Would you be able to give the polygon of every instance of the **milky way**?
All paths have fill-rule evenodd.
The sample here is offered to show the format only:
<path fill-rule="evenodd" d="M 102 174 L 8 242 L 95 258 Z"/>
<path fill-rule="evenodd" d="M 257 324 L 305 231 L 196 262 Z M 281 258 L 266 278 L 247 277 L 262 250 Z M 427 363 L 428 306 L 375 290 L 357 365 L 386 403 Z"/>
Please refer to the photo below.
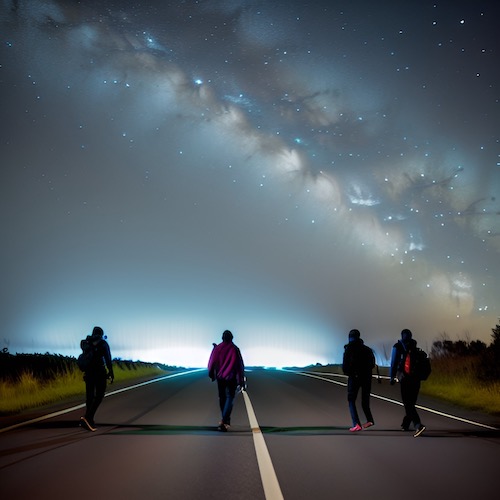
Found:
<path fill-rule="evenodd" d="M 1 168 L 2 274 L 1 309 L 3 346 L 14 352 L 53 352 L 76 355 L 80 338 L 98 324 L 107 332 L 114 356 L 204 367 L 213 342 L 229 327 L 249 364 L 280 365 L 339 362 L 349 329 L 358 328 L 382 364 L 402 328 L 410 328 L 424 349 L 441 337 L 489 341 L 500 314 L 499 254 L 500 250 L 500 104 L 497 21 L 500 10 L 493 2 L 228 1 L 124 2 L 3 1 L 0 13 Z"/>

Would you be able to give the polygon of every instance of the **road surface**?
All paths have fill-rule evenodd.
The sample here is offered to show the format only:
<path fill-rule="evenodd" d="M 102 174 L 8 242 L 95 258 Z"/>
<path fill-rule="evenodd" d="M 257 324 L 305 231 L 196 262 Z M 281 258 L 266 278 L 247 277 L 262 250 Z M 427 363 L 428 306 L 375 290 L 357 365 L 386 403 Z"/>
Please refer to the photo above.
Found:
<path fill-rule="evenodd" d="M 350 421 L 346 398 L 345 378 L 337 375 L 257 369 L 247 372 L 248 392 L 236 398 L 230 432 L 222 433 L 215 431 L 219 416 L 216 385 L 211 383 L 205 370 L 167 376 L 126 390 L 111 386 L 96 416 L 97 432 L 90 432 L 77 427 L 82 408 L 78 405 L 30 417 L 27 423 L 4 420 L 0 432 L 0 494 L 2 499 L 153 499 L 296 500 L 319 499 L 398 499 L 450 498 L 454 500 L 498 497 L 498 467 L 500 456 L 500 419 L 471 413 L 420 397 L 421 417 L 428 430 L 419 438 L 399 430 L 403 412 L 398 386 L 391 387 L 387 381 L 373 385 L 372 408 L 376 426 L 355 434 L 349 433 Z"/>

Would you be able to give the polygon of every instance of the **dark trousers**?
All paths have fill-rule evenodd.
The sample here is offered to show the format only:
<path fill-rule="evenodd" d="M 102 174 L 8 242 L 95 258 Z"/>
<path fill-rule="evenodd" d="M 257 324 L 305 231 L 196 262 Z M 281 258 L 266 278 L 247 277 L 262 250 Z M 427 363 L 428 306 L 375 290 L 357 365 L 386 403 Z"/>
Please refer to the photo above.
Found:
<path fill-rule="evenodd" d="M 89 373 L 91 372 L 85 374 L 84 378 L 86 385 L 86 409 L 85 418 L 93 425 L 95 414 L 104 397 L 107 383 L 106 372 L 100 373 Z"/>
<path fill-rule="evenodd" d="M 416 409 L 416 404 L 420 388 L 420 380 L 411 376 L 404 376 L 401 380 L 401 394 L 402 400 L 405 410 L 405 415 L 401 426 L 407 430 L 412 421 L 416 429 L 422 424 L 418 413 Z"/>
<path fill-rule="evenodd" d="M 237 385 L 236 380 L 227 380 L 217 379 L 219 399 L 219 403 L 221 412 L 222 422 L 225 424 L 230 425 L 231 414 L 233 406 Z"/>
<path fill-rule="evenodd" d="M 368 422 L 374 422 L 370 407 L 370 402 L 371 384 L 372 380 L 371 376 L 361 377 L 349 377 L 347 386 L 348 392 L 348 398 L 349 408 L 352 420 L 354 426 L 361 423 L 356 406 L 356 401 L 359 390 L 361 390 L 361 400 L 362 408 Z"/>

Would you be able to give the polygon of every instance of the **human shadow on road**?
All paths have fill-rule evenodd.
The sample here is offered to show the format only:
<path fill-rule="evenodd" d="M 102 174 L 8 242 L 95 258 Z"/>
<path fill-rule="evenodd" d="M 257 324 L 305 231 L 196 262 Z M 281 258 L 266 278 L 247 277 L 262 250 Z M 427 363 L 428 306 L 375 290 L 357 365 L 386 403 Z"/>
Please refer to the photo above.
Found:
<path fill-rule="evenodd" d="M 345 433 L 348 429 L 348 427 L 342 426 L 293 426 L 287 427 L 265 426 L 260 426 L 261 432 L 265 434 L 268 433 L 293 434 L 294 435 L 330 435 L 334 434 Z"/>
<path fill-rule="evenodd" d="M 348 431 L 349 427 L 333 426 L 324 427 L 320 426 L 297 426 L 285 427 L 261 426 L 260 429 L 265 434 L 276 434 L 301 436 L 324 435 L 348 435 L 380 437 L 394 436 L 409 437 L 413 437 L 413 431 L 405 432 L 399 429 L 391 428 L 371 428 L 368 430 L 352 433 Z M 428 430 L 418 438 L 446 438 L 465 437 L 500 438 L 500 429 L 495 430 L 483 429 L 459 429 L 455 430 L 434 429 Z"/>
<path fill-rule="evenodd" d="M 398 428 L 373 427 L 368 430 L 355 433 L 348 433 L 349 426 L 260 426 L 261 432 L 265 434 L 276 434 L 301 436 L 310 435 L 358 435 L 383 437 L 388 435 L 406 437 L 413 437 L 413 431 L 405 432 Z M 212 434 L 217 431 L 217 426 L 157 425 L 151 425 L 104 423 L 100 423 L 97 430 L 115 434 L 163 435 L 186 434 Z M 475 437 L 500 439 L 500 429 L 443 429 L 433 428 L 428 430 L 419 438 L 446 438 Z M 79 422 L 74 420 L 54 420 L 32 423 L 27 427 L 42 429 L 64 429 L 79 428 Z M 244 425 L 235 425 L 230 428 L 228 435 L 232 434 L 251 433 L 251 429 Z"/>
<path fill-rule="evenodd" d="M 445 429 L 434 428 L 430 429 L 426 429 L 424 433 L 418 437 L 418 439 L 441 438 L 452 438 L 475 437 L 493 439 L 500 439 L 500 429 Z M 370 435 L 374 437 L 392 437 L 413 438 L 414 432 L 413 430 L 406 431 L 396 428 L 373 428 L 368 431 L 358 432 L 354 434 L 358 435 L 362 435 L 366 436 Z"/>
<path fill-rule="evenodd" d="M 41 429 L 55 429 L 72 428 L 79 427 L 79 421 L 73 420 L 57 420 L 37 422 L 28 425 L 27 427 Z"/>
<path fill-rule="evenodd" d="M 40 429 L 73 429 L 77 428 L 81 430 L 83 434 L 93 435 L 97 435 L 101 433 L 120 434 L 160 435 L 187 434 L 211 434 L 216 433 L 221 434 L 217 429 L 216 425 L 209 426 L 167 425 L 163 425 L 157 424 L 153 425 L 126 423 L 121 424 L 100 422 L 96 426 L 96 432 L 89 433 L 89 431 L 81 428 L 79 421 L 71 420 L 53 420 L 33 423 L 29 424 L 28 427 Z M 251 429 L 247 426 L 240 426 L 236 425 L 231 427 L 227 434 L 232 434 L 251 433 Z"/>
<path fill-rule="evenodd" d="M 127 424 L 123 425 L 114 425 L 112 430 L 108 433 L 116 435 L 172 435 L 201 434 L 213 434 L 215 433 L 222 434 L 217 431 L 217 426 L 198 426 L 176 425 L 142 425 Z M 233 426 L 226 434 L 233 434 L 250 433 L 251 431 L 249 427 L 243 427 Z"/>
<path fill-rule="evenodd" d="M 458 429 L 454 430 L 434 429 L 430 430 L 426 430 L 423 435 L 419 437 L 432 438 L 453 438 L 468 437 L 491 438 L 500 439 L 500 430 L 481 429 L 473 430 Z"/>

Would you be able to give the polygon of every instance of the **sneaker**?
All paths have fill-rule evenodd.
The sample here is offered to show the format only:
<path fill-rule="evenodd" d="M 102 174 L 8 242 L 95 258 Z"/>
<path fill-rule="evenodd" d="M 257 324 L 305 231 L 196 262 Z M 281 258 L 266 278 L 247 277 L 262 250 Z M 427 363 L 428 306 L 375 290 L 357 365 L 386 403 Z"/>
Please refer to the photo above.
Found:
<path fill-rule="evenodd" d="M 82 416 L 80 419 L 80 426 L 84 428 L 89 431 L 96 431 L 96 428 L 92 425 L 89 422 L 86 418 Z"/>
<path fill-rule="evenodd" d="M 414 434 L 415 439 L 417 437 L 418 437 L 425 431 L 426 427 L 424 425 L 420 425 Z"/>
<path fill-rule="evenodd" d="M 361 425 L 357 424 L 356 425 L 350 428 L 349 431 L 352 432 L 357 432 L 362 430 L 362 429 Z"/>
<path fill-rule="evenodd" d="M 402 426 L 401 425 L 401 430 L 405 432 L 408 432 L 410 429 L 408 427 Z"/>
<path fill-rule="evenodd" d="M 366 429 L 374 425 L 374 422 L 369 421 L 365 423 L 362 426 L 363 429 Z"/>
<path fill-rule="evenodd" d="M 220 432 L 227 432 L 227 430 L 228 430 L 226 425 L 222 423 L 218 425 L 217 430 Z"/>

